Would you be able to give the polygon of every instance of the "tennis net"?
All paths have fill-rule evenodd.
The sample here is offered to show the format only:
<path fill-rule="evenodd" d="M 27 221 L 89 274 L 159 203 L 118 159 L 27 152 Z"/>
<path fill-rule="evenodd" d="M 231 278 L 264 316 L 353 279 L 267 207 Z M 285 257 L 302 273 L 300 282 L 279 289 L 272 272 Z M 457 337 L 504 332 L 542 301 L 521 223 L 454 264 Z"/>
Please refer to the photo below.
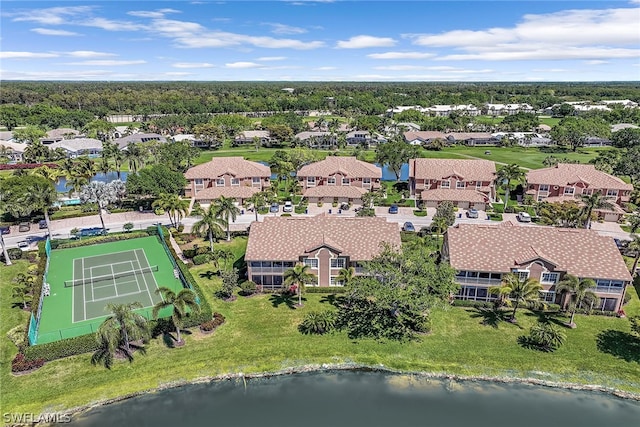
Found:
<path fill-rule="evenodd" d="M 95 276 L 87 278 L 71 280 L 64 281 L 64 286 L 67 287 L 79 286 L 87 284 L 91 284 L 108 281 L 114 281 L 119 278 L 134 276 L 139 274 L 143 274 L 151 272 L 158 271 L 158 265 L 146 267 L 137 270 L 133 270 L 124 272 L 120 272 L 102 276 Z"/>

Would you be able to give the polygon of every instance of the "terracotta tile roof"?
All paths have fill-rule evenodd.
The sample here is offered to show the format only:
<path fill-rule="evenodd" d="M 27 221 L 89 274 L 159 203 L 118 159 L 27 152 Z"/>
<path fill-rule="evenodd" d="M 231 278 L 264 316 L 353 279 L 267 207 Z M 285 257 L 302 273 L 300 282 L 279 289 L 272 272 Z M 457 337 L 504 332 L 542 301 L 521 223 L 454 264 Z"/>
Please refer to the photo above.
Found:
<path fill-rule="evenodd" d="M 255 130 L 253 131 L 244 131 L 237 135 L 235 139 L 237 140 L 240 139 L 251 139 L 255 137 L 262 138 L 269 138 L 270 136 L 270 132 L 265 130 Z"/>
<path fill-rule="evenodd" d="M 534 170 L 527 172 L 526 176 L 528 184 L 544 184 L 562 186 L 579 182 L 587 183 L 589 188 L 606 189 L 633 190 L 632 184 L 627 184 L 619 178 L 597 170 L 594 165 L 588 164 L 558 164 L 557 166 L 548 168 Z"/>
<path fill-rule="evenodd" d="M 454 202 L 461 201 L 465 202 L 466 201 L 476 203 L 485 203 L 489 201 L 489 198 L 484 194 L 473 189 L 436 189 L 432 190 L 425 190 L 421 192 L 421 198 L 425 201 L 450 201 Z"/>
<path fill-rule="evenodd" d="M 543 258 L 556 265 L 558 269 L 580 277 L 630 281 L 631 277 L 623 260 L 612 238 L 599 235 L 595 230 L 577 229 L 568 229 L 538 226 L 517 226 L 509 221 L 499 225 L 483 225 L 461 224 L 449 228 L 446 235 L 451 265 L 456 269 L 489 272 L 509 272 L 520 263 L 527 262 L 536 258 Z"/>
<path fill-rule="evenodd" d="M 81 133 L 79 131 L 71 128 L 56 128 L 58 129 L 49 130 L 46 134 L 47 137 L 52 138 L 64 138 L 66 135 L 71 134 L 75 136 L 75 135 L 79 135 Z"/>
<path fill-rule="evenodd" d="M 313 217 L 266 217 L 263 222 L 254 222 L 251 226 L 245 258 L 247 261 L 254 260 L 297 260 L 306 253 L 323 243 L 350 257 L 351 261 L 360 261 L 369 260 L 380 252 L 382 242 L 386 242 L 394 246 L 400 247 L 400 232 L 396 223 L 387 222 L 384 218 L 373 217 L 353 218 L 337 217 L 324 214 Z"/>
<path fill-rule="evenodd" d="M 310 187 L 304 191 L 303 196 L 307 198 L 312 197 L 347 197 L 353 199 L 360 199 L 368 190 L 364 188 L 352 186 L 345 186 L 335 185 L 337 186 L 321 185 L 323 186 Z"/>
<path fill-rule="evenodd" d="M 494 181 L 496 170 L 494 162 L 487 160 L 445 159 L 417 158 L 409 161 L 409 176 L 416 179 L 423 179 L 438 180 L 455 175 L 459 176 L 465 181 Z"/>
<path fill-rule="evenodd" d="M 241 157 L 221 157 L 214 158 L 209 162 L 190 168 L 185 174 L 186 179 L 193 179 L 198 178 L 211 179 L 228 174 L 232 175 L 236 178 L 263 177 L 271 177 L 271 172 L 269 167 L 253 161 L 248 161 Z"/>
<path fill-rule="evenodd" d="M 298 171 L 297 176 L 302 177 L 312 176 L 319 177 L 328 177 L 340 172 L 350 178 L 382 178 L 382 169 L 372 164 L 358 160 L 354 157 L 334 156 L 328 156 L 324 160 L 312 163 L 304 166 Z"/>
<path fill-rule="evenodd" d="M 442 132 L 436 131 L 408 131 L 403 134 L 406 142 L 407 141 L 419 140 L 423 141 L 436 139 L 440 139 L 444 140 L 446 138 L 446 134 Z"/>
<path fill-rule="evenodd" d="M 225 187 L 214 187 L 216 186 L 206 188 L 197 192 L 195 196 L 195 200 L 211 200 L 219 198 L 221 196 L 228 198 L 242 199 L 251 197 L 255 193 L 260 191 L 260 188 L 256 187 L 243 186 Z"/>
<path fill-rule="evenodd" d="M 314 137 L 318 138 L 323 137 L 332 136 L 332 133 L 327 131 L 304 131 L 295 135 L 295 138 L 301 140 L 306 140 Z"/>
<path fill-rule="evenodd" d="M 452 132 L 446 135 L 448 138 L 452 138 L 458 141 L 464 141 L 470 139 L 492 139 L 492 133 L 482 132 Z"/>

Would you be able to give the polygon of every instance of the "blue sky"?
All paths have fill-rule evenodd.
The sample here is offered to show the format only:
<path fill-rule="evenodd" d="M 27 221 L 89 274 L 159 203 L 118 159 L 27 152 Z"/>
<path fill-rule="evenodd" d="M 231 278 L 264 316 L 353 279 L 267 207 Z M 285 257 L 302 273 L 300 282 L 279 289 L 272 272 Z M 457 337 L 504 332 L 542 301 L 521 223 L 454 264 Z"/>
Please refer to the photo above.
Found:
<path fill-rule="evenodd" d="M 360 81 L 640 81 L 640 0 L 616 1 L 213 1 L 21 1 L 2 0 L 0 15 L 0 80 L 141 80 Z"/>

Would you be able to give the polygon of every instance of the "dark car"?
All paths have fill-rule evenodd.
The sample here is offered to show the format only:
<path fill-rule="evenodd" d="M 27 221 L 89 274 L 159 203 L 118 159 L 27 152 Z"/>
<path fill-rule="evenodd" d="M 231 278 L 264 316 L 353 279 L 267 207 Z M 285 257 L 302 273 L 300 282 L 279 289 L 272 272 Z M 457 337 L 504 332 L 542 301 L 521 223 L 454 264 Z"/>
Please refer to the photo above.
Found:
<path fill-rule="evenodd" d="M 472 208 L 466 212 L 467 219 L 468 218 L 479 218 L 479 214 L 477 210 Z"/>
<path fill-rule="evenodd" d="M 270 212 L 273 213 L 278 213 L 279 211 L 279 204 L 277 203 L 272 203 L 270 207 Z"/>
<path fill-rule="evenodd" d="M 399 210 L 398 211 L 398 206 L 397 204 L 393 204 L 389 207 L 388 212 L 390 214 L 398 214 Z"/>
<path fill-rule="evenodd" d="M 9 234 L 10 234 L 10 230 L 11 231 L 9 226 L 3 226 L 1 227 L 0 228 L 0 233 L 4 235 Z"/>
<path fill-rule="evenodd" d="M 47 224 L 46 220 L 42 219 L 44 220 L 40 220 L 38 224 L 39 225 L 39 229 L 45 229 L 47 228 Z"/>
<path fill-rule="evenodd" d="M 406 232 L 414 232 L 416 231 L 414 225 L 410 222 L 405 222 L 403 226 L 402 230 Z"/>

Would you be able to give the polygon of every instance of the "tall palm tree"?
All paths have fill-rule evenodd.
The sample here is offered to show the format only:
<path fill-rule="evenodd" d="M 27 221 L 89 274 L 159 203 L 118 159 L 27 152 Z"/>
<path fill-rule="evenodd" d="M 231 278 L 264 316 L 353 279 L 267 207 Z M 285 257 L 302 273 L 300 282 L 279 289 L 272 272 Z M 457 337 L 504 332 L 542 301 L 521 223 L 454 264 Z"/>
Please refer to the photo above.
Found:
<path fill-rule="evenodd" d="M 205 210 L 200 207 L 194 209 L 194 214 L 201 217 L 201 219 L 195 222 L 192 227 L 193 232 L 200 235 L 206 234 L 210 243 L 210 250 L 213 252 L 214 237 L 220 236 L 223 232 L 223 228 L 225 225 L 224 221 L 218 215 L 217 211 L 213 206 L 209 206 L 209 208 Z"/>
<path fill-rule="evenodd" d="M 49 158 L 51 152 L 50 149 L 39 141 L 34 141 L 26 146 L 23 153 L 23 158 L 28 161 L 31 161 L 37 163 L 41 163 L 45 161 Z"/>
<path fill-rule="evenodd" d="M 89 183 L 88 179 L 83 176 L 75 175 L 67 176 L 67 181 L 64 186 L 69 189 L 68 196 L 71 197 L 75 193 L 77 194 L 81 189 L 83 187 Z"/>
<path fill-rule="evenodd" d="M 63 175 L 62 171 L 57 168 L 53 168 L 45 165 L 39 167 L 32 170 L 31 174 L 42 177 L 53 183 L 54 185 L 58 183 L 60 177 L 64 176 Z"/>
<path fill-rule="evenodd" d="M 231 221 L 235 222 L 238 214 L 240 214 L 240 210 L 235 204 L 234 199 L 221 196 L 220 198 L 214 199 L 211 206 L 215 211 L 219 217 L 223 219 L 223 220 L 226 225 L 227 241 L 231 241 L 230 232 L 230 223 Z"/>
<path fill-rule="evenodd" d="M 296 287 L 298 298 L 298 306 L 302 308 L 301 292 L 302 294 L 302 286 L 315 280 L 316 276 L 309 272 L 310 268 L 308 265 L 300 264 L 300 263 L 291 268 L 285 271 L 283 275 L 285 285 L 290 286 L 295 285 Z"/>
<path fill-rule="evenodd" d="M 245 201 L 252 205 L 254 211 L 255 217 L 255 221 L 258 222 L 258 211 L 266 205 L 266 198 L 264 192 L 256 192 L 250 197 Z"/>
<path fill-rule="evenodd" d="M 130 342 L 147 338 L 149 333 L 147 321 L 144 317 L 132 310 L 143 307 L 139 302 L 134 302 L 127 304 L 107 304 L 106 309 L 112 313 L 99 327 L 97 333 L 97 338 L 101 348 L 92 356 L 92 363 L 95 364 L 102 360 L 108 369 L 112 362 L 114 354 L 119 351 L 123 354 L 131 361 L 133 359 Z"/>
<path fill-rule="evenodd" d="M 517 164 L 509 164 L 505 165 L 497 171 L 496 178 L 499 184 L 503 184 L 505 189 L 505 199 L 504 206 L 507 206 L 511 189 L 511 185 L 512 181 L 522 181 L 525 176 L 524 170 L 523 172 Z"/>
<path fill-rule="evenodd" d="M 74 174 L 84 177 L 90 182 L 94 176 L 96 172 L 96 167 L 93 161 L 86 157 L 79 157 L 74 163 Z"/>
<path fill-rule="evenodd" d="M 585 217 L 584 224 L 585 229 L 590 227 L 592 213 L 594 209 L 612 209 L 614 205 L 610 202 L 606 200 L 602 193 L 596 192 L 590 195 L 582 195 L 581 199 L 584 204 L 583 211 Z"/>
<path fill-rule="evenodd" d="M 128 161 L 129 168 L 134 175 L 140 168 L 144 167 L 144 159 L 145 155 L 144 151 L 139 144 L 129 143 L 124 154 L 124 158 Z"/>
<path fill-rule="evenodd" d="M 180 328 L 182 323 L 182 319 L 186 316 L 188 308 L 191 312 L 197 313 L 200 309 L 200 305 L 196 302 L 196 293 L 190 289 L 183 289 L 176 294 L 174 291 L 167 287 L 160 287 L 154 292 L 157 294 L 162 296 L 162 300 L 154 305 L 152 313 L 153 317 L 157 319 L 159 311 L 167 307 L 172 307 L 172 313 L 171 317 L 177 334 L 177 343 L 182 343 Z"/>
<path fill-rule="evenodd" d="M 444 233 L 448 230 L 448 225 L 446 217 L 442 216 L 434 216 L 431 226 L 432 230 L 438 235 L 437 240 L 439 240 L 439 236 L 442 236 L 442 244 L 444 244 Z"/>
<path fill-rule="evenodd" d="M 35 281 L 35 277 L 31 275 L 27 275 L 23 273 L 17 275 L 15 280 L 16 284 L 11 291 L 13 291 L 12 296 L 14 298 L 18 298 L 23 305 L 23 309 L 27 309 L 27 305 L 33 298 L 32 294 L 33 288 Z"/>
<path fill-rule="evenodd" d="M 631 269 L 631 273 L 632 277 L 636 272 L 638 268 L 638 264 L 640 260 L 640 236 L 634 236 L 632 241 L 628 244 L 627 248 L 630 250 L 635 252 L 635 257 L 633 265 Z"/>
<path fill-rule="evenodd" d="M 640 231 L 640 216 L 639 212 L 634 214 L 630 215 L 627 220 L 628 220 L 630 227 L 630 233 L 635 233 L 639 231 Z"/>
<path fill-rule="evenodd" d="M 172 226 L 177 227 L 181 219 L 186 215 L 189 205 L 189 200 L 181 198 L 179 195 L 175 194 L 162 193 L 159 198 L 154 201 L 152 205 L 153 208 L 161 208 L 167 213 Z"/>
<path fill-rule="evenodd" d="M 33 211 L 43 211 L 45 220 L 47 227 L 48 235 L 52 238 L 49 215 L 49 209 L 57 199 L 58 196 L 53 183 L 39 180 L 29 186 L 28 190 L 25 195 L 23 202 Z"/>
<path fill-rule="evenodd" d="M 355 277 L 355 268 L 350 266 L 351 267 L 340 269 L 338 276 L 336 276 L 336 280 L 340 281 L 342 282 L 344 286 L 348 286 L 353 280 Z"/>
<path fill-rule="evenodd" d="M 574 300 L 574 303 L 571 308 L 571 316 L 569 324 L 571 327 L 575 327 L 574 318 L 576 310 L 583 305 L 588 305 L 597 302 L 598 298 L 592 290 L 596 288 L 596 283 L 591 279 L 582 279 L 570 274 L 566 274 L 563 280 L 556 285 L 556 292 L 570 294 L 570 298 Z"/>
<path fill-rule="evenodd" d="M 2 232 L 0 232 L 0 244 L 5 261 L 5 264 L 8 266 L 13 265 L 9 257 L 7 248 L 4 240 L 4 236 Z M 0 191 L 0 215 L 5 213 L 7 210 L 7 202 L 9 195 L 6 191 Z"/>
<path fill-rule="evenodd" d="M 539 303 L 539 292 L 543 289 L 541 284 L 536 279 L 530 278 L 520 279 L 519 275 L 514 273 L 509 273 L 504 276 L 501 285 L 489 288 L 489 293 L 499 295 L 500 298 L 508 298 L 506 301 L 513 306 L 513 311 L 511 317 L 512 322 L 516 322 L 516 314 L 520 304 L 535 305 Z"/>

